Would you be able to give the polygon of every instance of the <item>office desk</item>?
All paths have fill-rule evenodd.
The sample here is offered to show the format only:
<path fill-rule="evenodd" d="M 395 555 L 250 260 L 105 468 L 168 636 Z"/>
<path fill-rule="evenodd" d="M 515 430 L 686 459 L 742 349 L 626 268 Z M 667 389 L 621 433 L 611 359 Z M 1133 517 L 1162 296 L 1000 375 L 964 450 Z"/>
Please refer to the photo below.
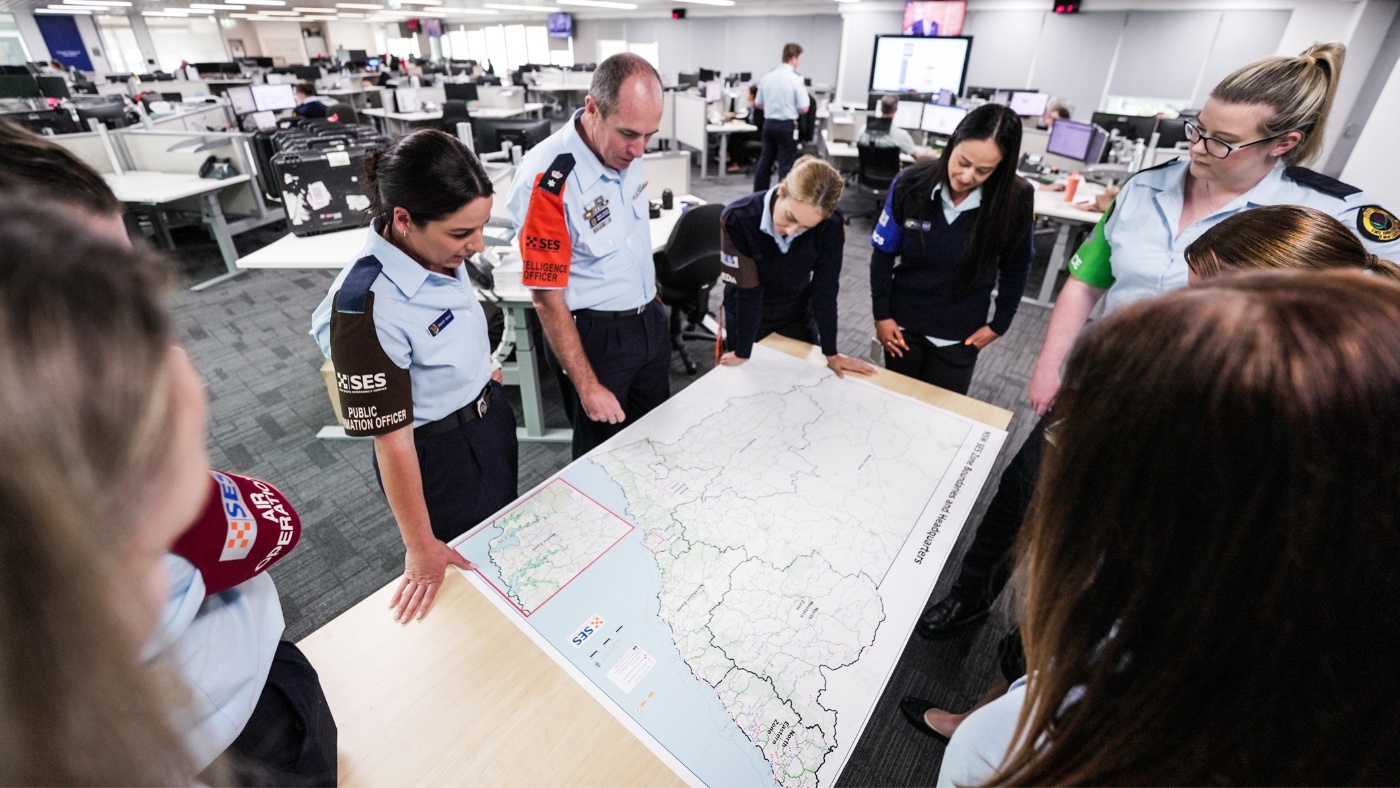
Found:
<path fill-rule="evenodd" d="M 343 103 L 347 103 L 358 111 L 365 111 L 368 107 L 368 93 L 372 91 L 382 91 L 387 89 L 382 86 L 359 86 L 357 87 L 336 88 L 319 91 L 318 95 L 336 99 Z"/>
<path fill-rule="evenodd" d="M 117 198 L 124 203 L 155 208 L 189 198 L 198 198 L 203 222 L 208 226 L 219 248 L 226 267 L 225 273 L 196 284 L 190 289 L 199 291 L 242 274 L 236 263 L 237 255 L 217 193 L 228 187 L 248 182 L 251 176 L 243 174 L 222 180 L 200 178 L 197 174 L 170 173 L 136 170 L 118 174 L 110 173 L 103 176 Z"/>
<path fill-rule="evenodd" d="M 517 429 L 518 439 L 525 442 L 565 443 L 571 440 L 571 429 L 545 427 L 539 360 L 527 313 L 534 309 L 531 292 L 520 284 L 521 262 L 515 248 L 498 246 L 502 262 L 494 272 L 496 287 L 491 296 L 478 292 L 479 299 L 496 301 L 506 314 L 506 331 L 495 353 L 497 359 L 505 359 L 513 349 L 517 356 L 514 368 L 505 370 L 507 382 L 520 387 L 524 426 Z M 365 243 L 369 228 L 358 228 L 302 238 L 290 234 L 238 260 L 238 268 L 311 269 L 339 269 L 354 261 Z M 671 210 L 663 210 L 661 217 L 649 221 L 653 252 L 664 249 L 681 214 L 683 200 L 703 201 L 690 195 L 677 196 Z M 324 427 L 317 435 L 323 438 L 344 438 L 343 430 L 338 427 Z"/>
<path fill-rule="evenodd" d="M 442 110 L 408 113 L 391 112 L 384 109 L 366 109 L 360 113 L 375 118 L 386 133 L 405 133 L 413 123 L 440 121 L 443 116 Z M 544 104 L 528 103 L 522 107 L 514 108 L 503 108 L 491 107 L 470 109 L 471 116 L 489 119 L 503 119 L 517 117 L 542 110 Z"/>
<path fill-rule="evenodd" d="M 395 580 L 297 644 L 316 669 L 339 730 L 340 785 L 679 785 L 679 778 L 456 571 L 449 571 L 426 620 L 403 626 L 393 622 L 386 606 L 399 580 Z M 1007 411 L 881 369 L 873 378 L 873 383 L 1004 430 L 1012 415 Z M 825 363 L 817 347 L 779 337 L 768 337 L 763 344 L 818 365 Z"/>
<path fill-rule="evenodd" d="M 1082 203 L 1102 193 L 1103 189 L 1097 185 L 1085 182 L 1079 186 L 1076 195 L 1076 203 L 1065 203 L 1063 191 L 1052 191 L 1041 184 L 1037 184 L 1034 199 L 1034 211 L 1036 216 L 1053 220 L 1058 226 L 1055 243 L 1050 256 L 1040 290 L 1036 298 L 1023 296 L 1023 301 L 1043 306 L 1054 306 L 1053 293 L 1060 271 L 1066 268 L 1071 251 L 1069 247 L 1069 237 L 1074 227 L 1095 224 L 1103 217 L 1102 213 L 1086 209 Z"/>
<path fill-rule="evenodd" d="M 722 179 L 726 176 L 727 160 L 727 147 L 729 135 L 735 133 L 745 133 L 758 131 L 758 127 L 752 124 L 736 121 L 732 121 L 724 124 L 707 124 L 706 130 L 707 134 L 716 134 L 719 138 L 719 153 L 717 179 Z M 708 150 L 702 158 L 702 177 L 706 177 L 706 173 L 708 158 Z"/>
<path fill-rule="evenodd" d="M 853 159 L 858 161 L 859 155 L 857 145 L 853 143 L 833 142 L 824 137 L 823 142 L 826 152 L 826 157 L 830 159 Z M 916 161 L 912 155 L 900 152 L 900 162 L 906 165 L 912 164 Z"/>
<path fill-rule="evenodd" d="M 573 93 L 586 94 L 591 86 L 585 85 L 558 83 L 542 83 L 537 85 L 526 85 L 527 95 L 531 90 L 540 93 L 555 93 L 563 96 L 563 107 L 566 115 L 570 113 L 574 107 L 573 98 Z"/>

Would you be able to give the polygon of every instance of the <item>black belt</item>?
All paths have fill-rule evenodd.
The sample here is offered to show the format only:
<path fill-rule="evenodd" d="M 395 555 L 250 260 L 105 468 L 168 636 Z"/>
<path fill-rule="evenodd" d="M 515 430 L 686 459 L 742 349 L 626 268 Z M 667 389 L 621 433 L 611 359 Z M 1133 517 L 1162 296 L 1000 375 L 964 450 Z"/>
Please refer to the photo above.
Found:
<path fill-rule="evenodd" d="M 434 436 L 454 430 L 478 418 L 484 417 L 490 406 L 493 386 L 489 381 L 476 399 L 454 412 L 443 418 L 414 429 L 414 439 L 422 439 Z"/>
<path fill-rule="evenodd" d="M 614 319 L 628 317 L 632 317 L 643 314 L 651 303 L 648 303 L 632 309 L 615 311 L 584 309 L 573 310 L 571 313 L 574 317 L 601 318 Z"/>

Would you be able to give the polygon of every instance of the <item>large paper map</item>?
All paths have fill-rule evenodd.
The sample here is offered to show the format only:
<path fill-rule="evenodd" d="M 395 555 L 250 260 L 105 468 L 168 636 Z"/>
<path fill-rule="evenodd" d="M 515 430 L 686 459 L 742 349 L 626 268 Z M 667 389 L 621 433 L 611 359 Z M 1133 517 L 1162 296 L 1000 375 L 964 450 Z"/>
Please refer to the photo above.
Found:
<path fill-rule="evenodd" d="M 713 370 L 639 422 L 578 461 L 454 544 L 478 568 L 467 576 L 547 652 L 687 781 L 718 785 L 833 785 L 874 707 L 1006 435 L 1000 430 L 758 346 L 749 364 Z"/>

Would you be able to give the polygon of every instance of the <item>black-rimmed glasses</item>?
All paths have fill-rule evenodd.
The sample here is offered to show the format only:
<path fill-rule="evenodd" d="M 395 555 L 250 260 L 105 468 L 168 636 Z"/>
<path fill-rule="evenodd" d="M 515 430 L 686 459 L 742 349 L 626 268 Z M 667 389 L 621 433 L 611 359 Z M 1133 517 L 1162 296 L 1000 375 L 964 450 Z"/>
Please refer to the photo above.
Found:
<path fill-rule="evenodd" d="M 1199 126 L 1188 120 L 1185 124 L 1185 135 L 1189 143 L 1193 146 L 1198 142 L 1203 142 L 1206 153 L 1214 158 L 1225 159 L 1234 151 L 1276 139 L 1289 133 L 1285 132 L 1243 144 L 1232 144 L 1214 137 L 1206 136 Z"/>

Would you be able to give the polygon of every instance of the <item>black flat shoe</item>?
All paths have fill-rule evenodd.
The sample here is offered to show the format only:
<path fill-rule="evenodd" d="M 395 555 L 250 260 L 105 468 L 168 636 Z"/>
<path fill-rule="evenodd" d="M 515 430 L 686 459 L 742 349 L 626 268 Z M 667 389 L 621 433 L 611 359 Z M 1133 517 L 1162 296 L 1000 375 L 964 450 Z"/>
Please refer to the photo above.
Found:
<path fill-rule="evenodd" d="M 911 725 L 922 733 L 945 743 L 949 741 L 947 737 L 928 726 L 924 719 L 924 714 L 929 710 L 937 707 L 933 704 L 922 699 L 906 695 L 899 703 L 899 708 L 902 714 Z"/>
<path fill-rule="evenodd" d="M 970 602 L 951 596 L 945 598 L 926 610 L 920 618 L 916 626 L 916 632 L 921 636 L 928 639 L 935 639 L 947 636 L 963 627 L 988 617 L 990 605 L 978 602 Z"/>

